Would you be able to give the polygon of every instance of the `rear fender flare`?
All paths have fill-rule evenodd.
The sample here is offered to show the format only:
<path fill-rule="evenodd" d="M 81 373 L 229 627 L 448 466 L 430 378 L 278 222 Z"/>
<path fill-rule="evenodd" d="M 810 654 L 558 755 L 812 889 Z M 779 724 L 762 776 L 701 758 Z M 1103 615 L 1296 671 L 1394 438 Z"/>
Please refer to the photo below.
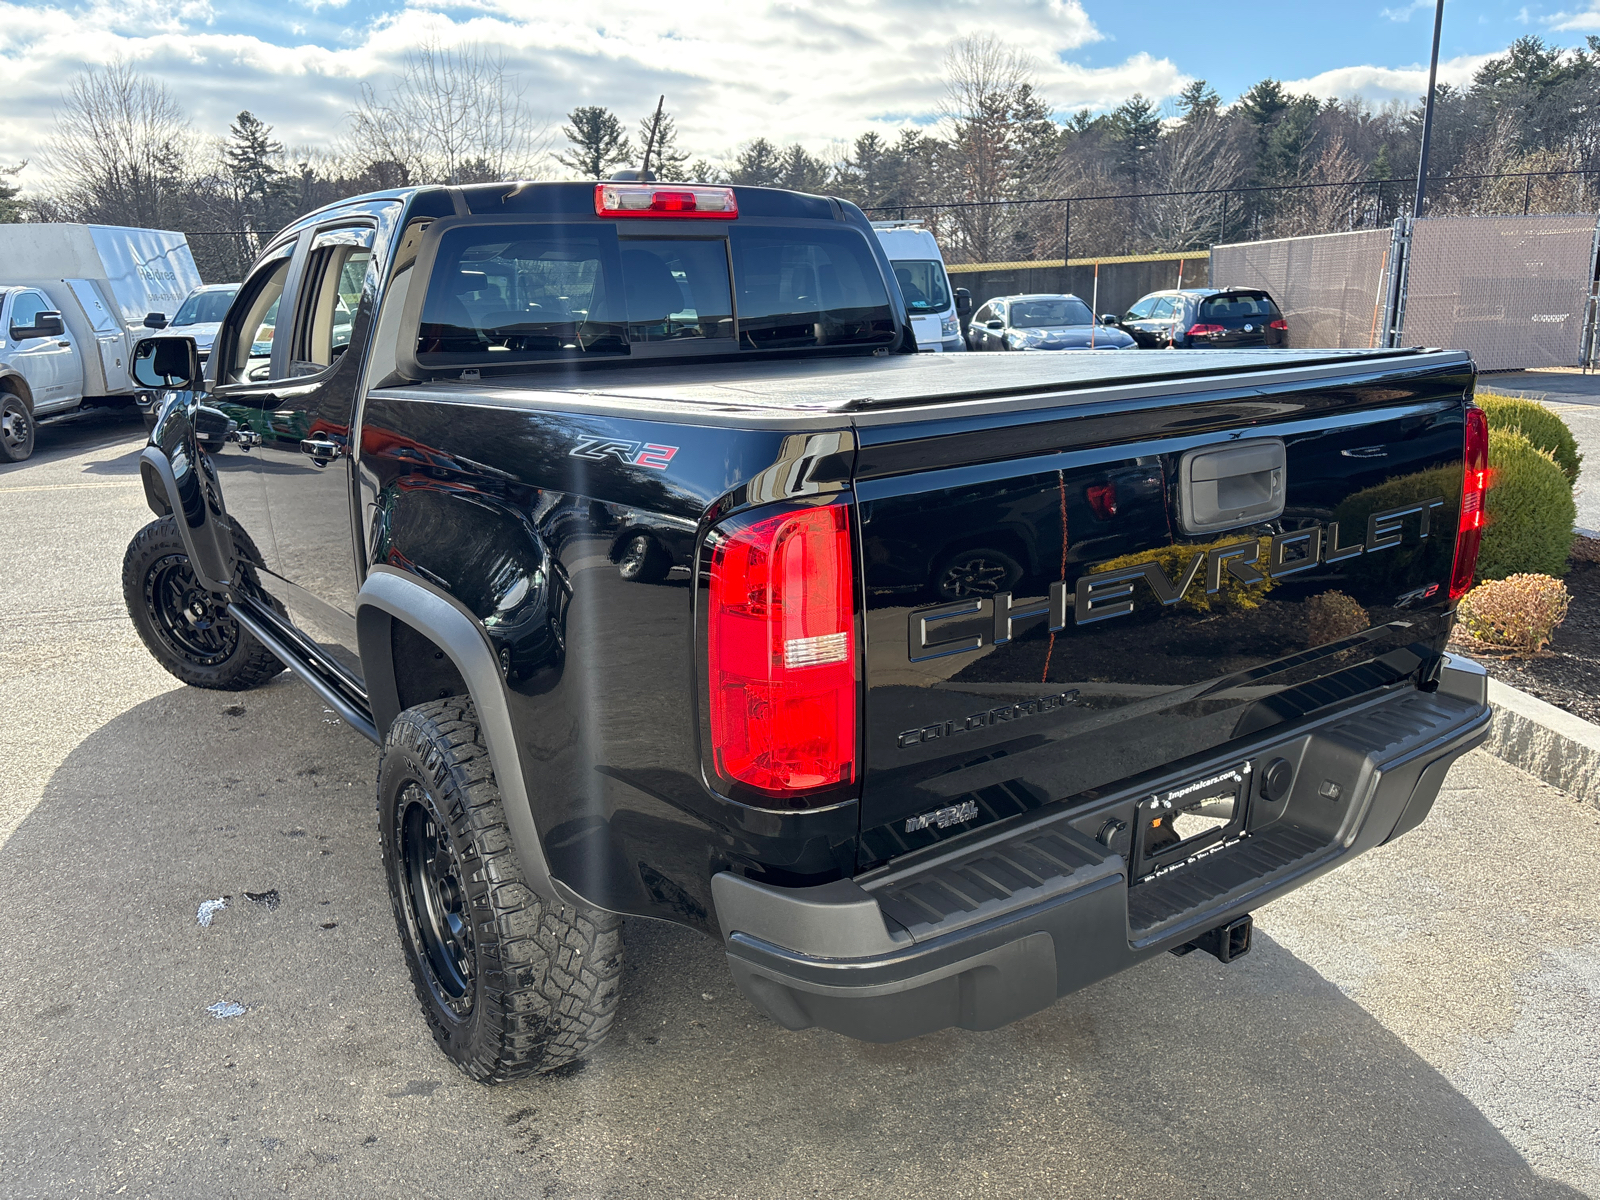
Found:
<path fill-rule="evenodd" d="M 582 900 L 551 877 L 533 815 L 500 664 L 480 623 L 461 603 L 437 587 L 395 568 L 378 565 L 372 567 L 356 599 L 357 637 L 371 711 L 380 739 L 401 712 L 393 653 L 392 622 L 401 621 L 423 634 L 448 656 L 467 685 L 502 796 L 504 812 L 526 884 L 545 899 L 569 904 Z"/>

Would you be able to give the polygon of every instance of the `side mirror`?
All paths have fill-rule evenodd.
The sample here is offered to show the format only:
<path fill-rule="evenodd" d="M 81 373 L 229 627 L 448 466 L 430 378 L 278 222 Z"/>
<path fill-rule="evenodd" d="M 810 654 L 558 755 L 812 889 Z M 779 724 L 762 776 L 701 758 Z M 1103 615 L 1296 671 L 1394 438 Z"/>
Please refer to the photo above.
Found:
<path fill-rule="evenodd" d="M 188 337 L 143 338 L 135 346 L 132 364 L 132 373 L 136 382 L 141 386 L 154 389 L 193 390 L 200 381 L 201 372 L 195 340 Z"/>
<path fill-rule="evenodd" d="M 986 322 L 986 328 L 993 330 L 999 330 L 1004 328 L 1004 321 L 1000 319 L 992 319 Z"/>
<path fill-rule="evenodd" d="M 64 335 L 64 325 L 62 315 L 59 311 L 44 311 L 37 314 L 35 320 L 33 337 L 60 337 Z"/>
<path fill-rule="evenodd" d="M 143 321 L 143 326 L 147 328 L 159 330 L 167 327 L 169 323 L 168 319 L 164 313 L 156 312 L 152 312 L 147 314 Z"/>
<path fill-rule="evenodd" d="M 972 296 L 968 288 L 955 288 L 954 294 L 958 315 L 967 315 L 973 308 Z"/>
<path fill-rule="evenodd" d="M 1118 316 L 1114 314 L 1103 314 L 1100 318 L 1101 324 L 1108 326 L 1120 326 L 1120 320 Z"/>

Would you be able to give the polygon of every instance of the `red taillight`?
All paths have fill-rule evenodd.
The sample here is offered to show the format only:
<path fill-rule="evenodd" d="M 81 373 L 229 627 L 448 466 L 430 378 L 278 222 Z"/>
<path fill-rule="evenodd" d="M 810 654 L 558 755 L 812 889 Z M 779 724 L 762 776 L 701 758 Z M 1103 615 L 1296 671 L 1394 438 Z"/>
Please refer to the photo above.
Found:
<path fill-rule="evenodd" d="M 765 519 L 731 519 L 715 531 L 710 565 L 708 635 L 710 726 L 716 772 L 724 783 L 736 783 L 777 798 L 850 784 L 855 779 L 857 690 L 851 544 L 847 509 L 840 504 L 792 511 Z"/>
<path fill-rule="evenodd" d="M 1468 407 L 1465 417 L 1463 464 L 1464 468 L 1460 512 L 1450 586 L 1450 599 L 1460 599 L 1472 586 L 1483 529 L 1486 524 L 1485 497 L 1491 483 L 1491 473 L 1488 464 L 1488 429 L 1486 416 L 1482 408 Z"/>
<path fill-rule="evenodd" d="M 1188 336 L 1194 337 L 1220 334 L 1226 331 L 1223 326 L 1211 324 L 1194 324 L 1188 331 Z"/>
<path fill-rule="evenodd" d="M 732 188 L 695 185 L 635 183 L 600 183 L 595 188 L 595 212 L 601 217 L 654 217 L 736 219 L 738 215 L 737 200 Z"/>
<path fill-rule="evenodd" d="M 1107 520 L 1115 516 L 1118 510 L 1115 483 L 1088 485 L 1085 490 L 1085 496 L 1096 517 L 1101 520 Z"/>
<path fill-rule="evenodd" d="M 1286 332 L 1287 328 L 1286 320 L 1280 318 L 1274 320 L 1269 323 L 1269 328 L 1274 330 Z"/>

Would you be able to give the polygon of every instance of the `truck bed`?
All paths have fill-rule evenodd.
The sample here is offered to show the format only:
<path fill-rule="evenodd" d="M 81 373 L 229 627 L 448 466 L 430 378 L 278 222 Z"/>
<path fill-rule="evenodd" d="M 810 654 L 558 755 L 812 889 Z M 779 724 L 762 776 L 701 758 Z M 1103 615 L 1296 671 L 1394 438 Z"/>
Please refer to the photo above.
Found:
<path fill-rule="evenodd" d="M 776 422 L 798 429 L 833 424 L 843 415 L 861 426 L 906 420 L 907 410 L 937 406 L 948 416 L 960 415 L 960 406 L 980 402 L 991 412 L 996 401 L 1009 401 L 1012 408 L 1037 407 L 1045 393 L 1053 406 L 1250 387 L 1271 388 L 1391 369 L 1407 373 L 1468 363 L 1465 352 L 1411 348 L 1388 350 L 1257 350 L 1182 352 L 1031 353 L 1010 355 L 892 355 L 870 360 L 856 358 L 674 364 L 639 368 L 615 367 L 563 372 L 558 384 L 554 371 L 405 385 L 378 389 L 387 398 L 684 419 L 699 423 L 769 426 Z"/>

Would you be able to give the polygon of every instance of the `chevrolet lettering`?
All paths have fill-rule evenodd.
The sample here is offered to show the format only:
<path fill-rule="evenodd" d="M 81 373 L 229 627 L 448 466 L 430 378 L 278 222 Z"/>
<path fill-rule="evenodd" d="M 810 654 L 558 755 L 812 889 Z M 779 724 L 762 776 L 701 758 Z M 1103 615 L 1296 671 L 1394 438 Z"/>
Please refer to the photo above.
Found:
<path fill-rule="evenodd" d="M 1070 591 L 1065 581 L 1052 581 L 1047 597 L 1016 601 L 1009 593 L 913 610 L 908 623 L 908 656 L 913 662 L 1005 643 L 1013 638 L 1020 621 L 1048 616 L 1050 632 L 1060 632 L 1070 623 L 1082 625 L 1133 613 L 1136 584 L 1142 581 L 1163 606 L 1177 605 L 1204 574 L 1204 594 L 1217 595 L 1228 577 L 1249 586 L 1401 545 L 1407 518 L 1413 518 L 1414 537 L 1420 541 L 1430 537 L 1433 513 L 1445 507 L 1443 496 L 1372 514 L 1366 521 L 1366 542 L 1341 547 L 1338 521 L 1325 527 L 1316 523 L 1271 536 L 1264 558 L 1260 542 L 1253 540 L 1195 551 L 1174 579 L 1155 561 L 1079 576 Z M 962 618 L 986 618 L 969 632 Z"/>
<path fill-rule="evenodd" d="M 423 1020 L 367 1030 L 368 1040 L 428 1040 L 472 1079 L 492 1084 L 574 1064 L 602 1042 L 623 999 L 624 919 L 668 920 L 715 940 L 752 1017 L 886 1043 L 952 1027 L 993 1030 L 1125 969 L 1137 994 L 1152 956 L 1204 948 L 1226 961 L 1249 949 L 1250 911 L 1420 824 L 1455 761 L 1487 736 L 1486 675 L 1446 652 L 1457 601 L 1472 584 L 1490 472 L 1472 359 L 1452 349 L 1315 350 L 1224 348 L 1202 355 L 918 354 L 907 296 L 869 221 L 847 200 L 770 188 L 653 181 L 622 179 L 410 187 L 341 200 L 273 234 L 238 288 L 202 374 L 191 338 L 138 343 L 140 385 L 164 397 L 139 466 L 152 521 L 128 545 L 121 583 L 133 626 L 158 662 L 186 685 L 242 692 L 290 670 L 375 751 L 378 839 L 399 940 Z M 218 750 L 191 732 L 197 761 Z"/>

